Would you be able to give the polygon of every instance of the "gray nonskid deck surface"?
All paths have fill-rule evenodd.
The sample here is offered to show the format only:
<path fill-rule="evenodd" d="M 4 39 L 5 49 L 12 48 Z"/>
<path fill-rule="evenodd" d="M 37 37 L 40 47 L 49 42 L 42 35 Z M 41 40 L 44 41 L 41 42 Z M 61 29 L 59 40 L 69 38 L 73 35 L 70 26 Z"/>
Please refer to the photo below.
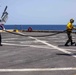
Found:
<path fill-rule="evenodd" d="M 67 39 L 67 37 L 65 33 L 58 34 L 58 35 L 43 37 L 32 37 L 30 36 L 28 37 L 16 35 L 4 32 L 2 34 L 2 42 L 3 46 L 0 46 L 0 75 L 75 75 L 76 73 L 76 46 L 72 46 L 66 47 L 64 45 Z M 25 32 L 22 34 L 31 35 L 46 35 L 51 33 L 31 32 Z M 76 34 L 73 34 L 73 40 L 76 41 Z"/>

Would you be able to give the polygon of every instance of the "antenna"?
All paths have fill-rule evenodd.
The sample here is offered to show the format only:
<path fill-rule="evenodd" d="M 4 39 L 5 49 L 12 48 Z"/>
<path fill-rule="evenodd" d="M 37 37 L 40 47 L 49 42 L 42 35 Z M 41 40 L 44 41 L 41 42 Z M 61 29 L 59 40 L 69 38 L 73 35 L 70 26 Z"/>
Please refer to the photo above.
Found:
<path fill-rule="evenodd" d="M 7 6 L 6 6 L 2 14 L 1 19 L 5 13 L 7 9 Z"/>

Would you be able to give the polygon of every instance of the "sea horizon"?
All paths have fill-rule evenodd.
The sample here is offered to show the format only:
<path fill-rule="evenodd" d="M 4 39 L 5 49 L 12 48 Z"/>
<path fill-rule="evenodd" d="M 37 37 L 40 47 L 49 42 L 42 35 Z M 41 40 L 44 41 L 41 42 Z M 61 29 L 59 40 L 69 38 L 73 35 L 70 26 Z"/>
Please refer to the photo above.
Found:
<path fill-rule="evenodd" d="M 12 24 L 6 25 L 8 24 L 4 25 L 5 29 L 13 29 L 24 30 L 28 30 L 29 26 L 30 28 L 31 26 L 32 30 L 65 30 L 66 29 L 66 25 L 60 25 L 62 24 L 58 25 L 57 23 L 57 25 L 53 24 L 54 25 L 50 24 L 40 24 L 42 25 L 38 24 L 34 25 L 36 24 L 27 24 L 29 25 L 25 24 L 20 25 L 22 24 Z"/>

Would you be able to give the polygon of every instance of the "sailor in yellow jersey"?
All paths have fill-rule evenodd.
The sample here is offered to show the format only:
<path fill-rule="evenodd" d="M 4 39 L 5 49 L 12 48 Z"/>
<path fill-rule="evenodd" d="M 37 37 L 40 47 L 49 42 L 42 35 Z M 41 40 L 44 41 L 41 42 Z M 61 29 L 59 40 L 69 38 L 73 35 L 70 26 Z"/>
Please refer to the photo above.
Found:
<path fill-rule="evenodd" d="M 67 28 L 66 32 L 67 32 L 68 39 L 65 44 L 65 46 L 70 46 L 68 44 L 70 43 L 72 45 L 76 42 L 73 42 L 72 37 L 72 35 L 71 34 L 73 29 L 76 29 L 73 25 L 74 21 L 74 19 L 70 19 L 70 21 L 67 25 L 66 28 Z"/>

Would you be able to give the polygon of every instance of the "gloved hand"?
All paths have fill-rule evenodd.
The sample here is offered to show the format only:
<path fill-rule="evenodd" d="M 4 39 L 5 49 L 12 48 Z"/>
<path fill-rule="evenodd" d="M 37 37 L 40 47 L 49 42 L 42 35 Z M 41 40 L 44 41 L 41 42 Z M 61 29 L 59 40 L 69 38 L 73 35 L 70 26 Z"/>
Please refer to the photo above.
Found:
<path fill-rule="evenodd" d="M 5 28 L 2 29 L 5 30 Z"/>
<path fill-rule="evenodd" d="M 76 30 L 76 27 L 74 27 L 74 30 Z"/>

